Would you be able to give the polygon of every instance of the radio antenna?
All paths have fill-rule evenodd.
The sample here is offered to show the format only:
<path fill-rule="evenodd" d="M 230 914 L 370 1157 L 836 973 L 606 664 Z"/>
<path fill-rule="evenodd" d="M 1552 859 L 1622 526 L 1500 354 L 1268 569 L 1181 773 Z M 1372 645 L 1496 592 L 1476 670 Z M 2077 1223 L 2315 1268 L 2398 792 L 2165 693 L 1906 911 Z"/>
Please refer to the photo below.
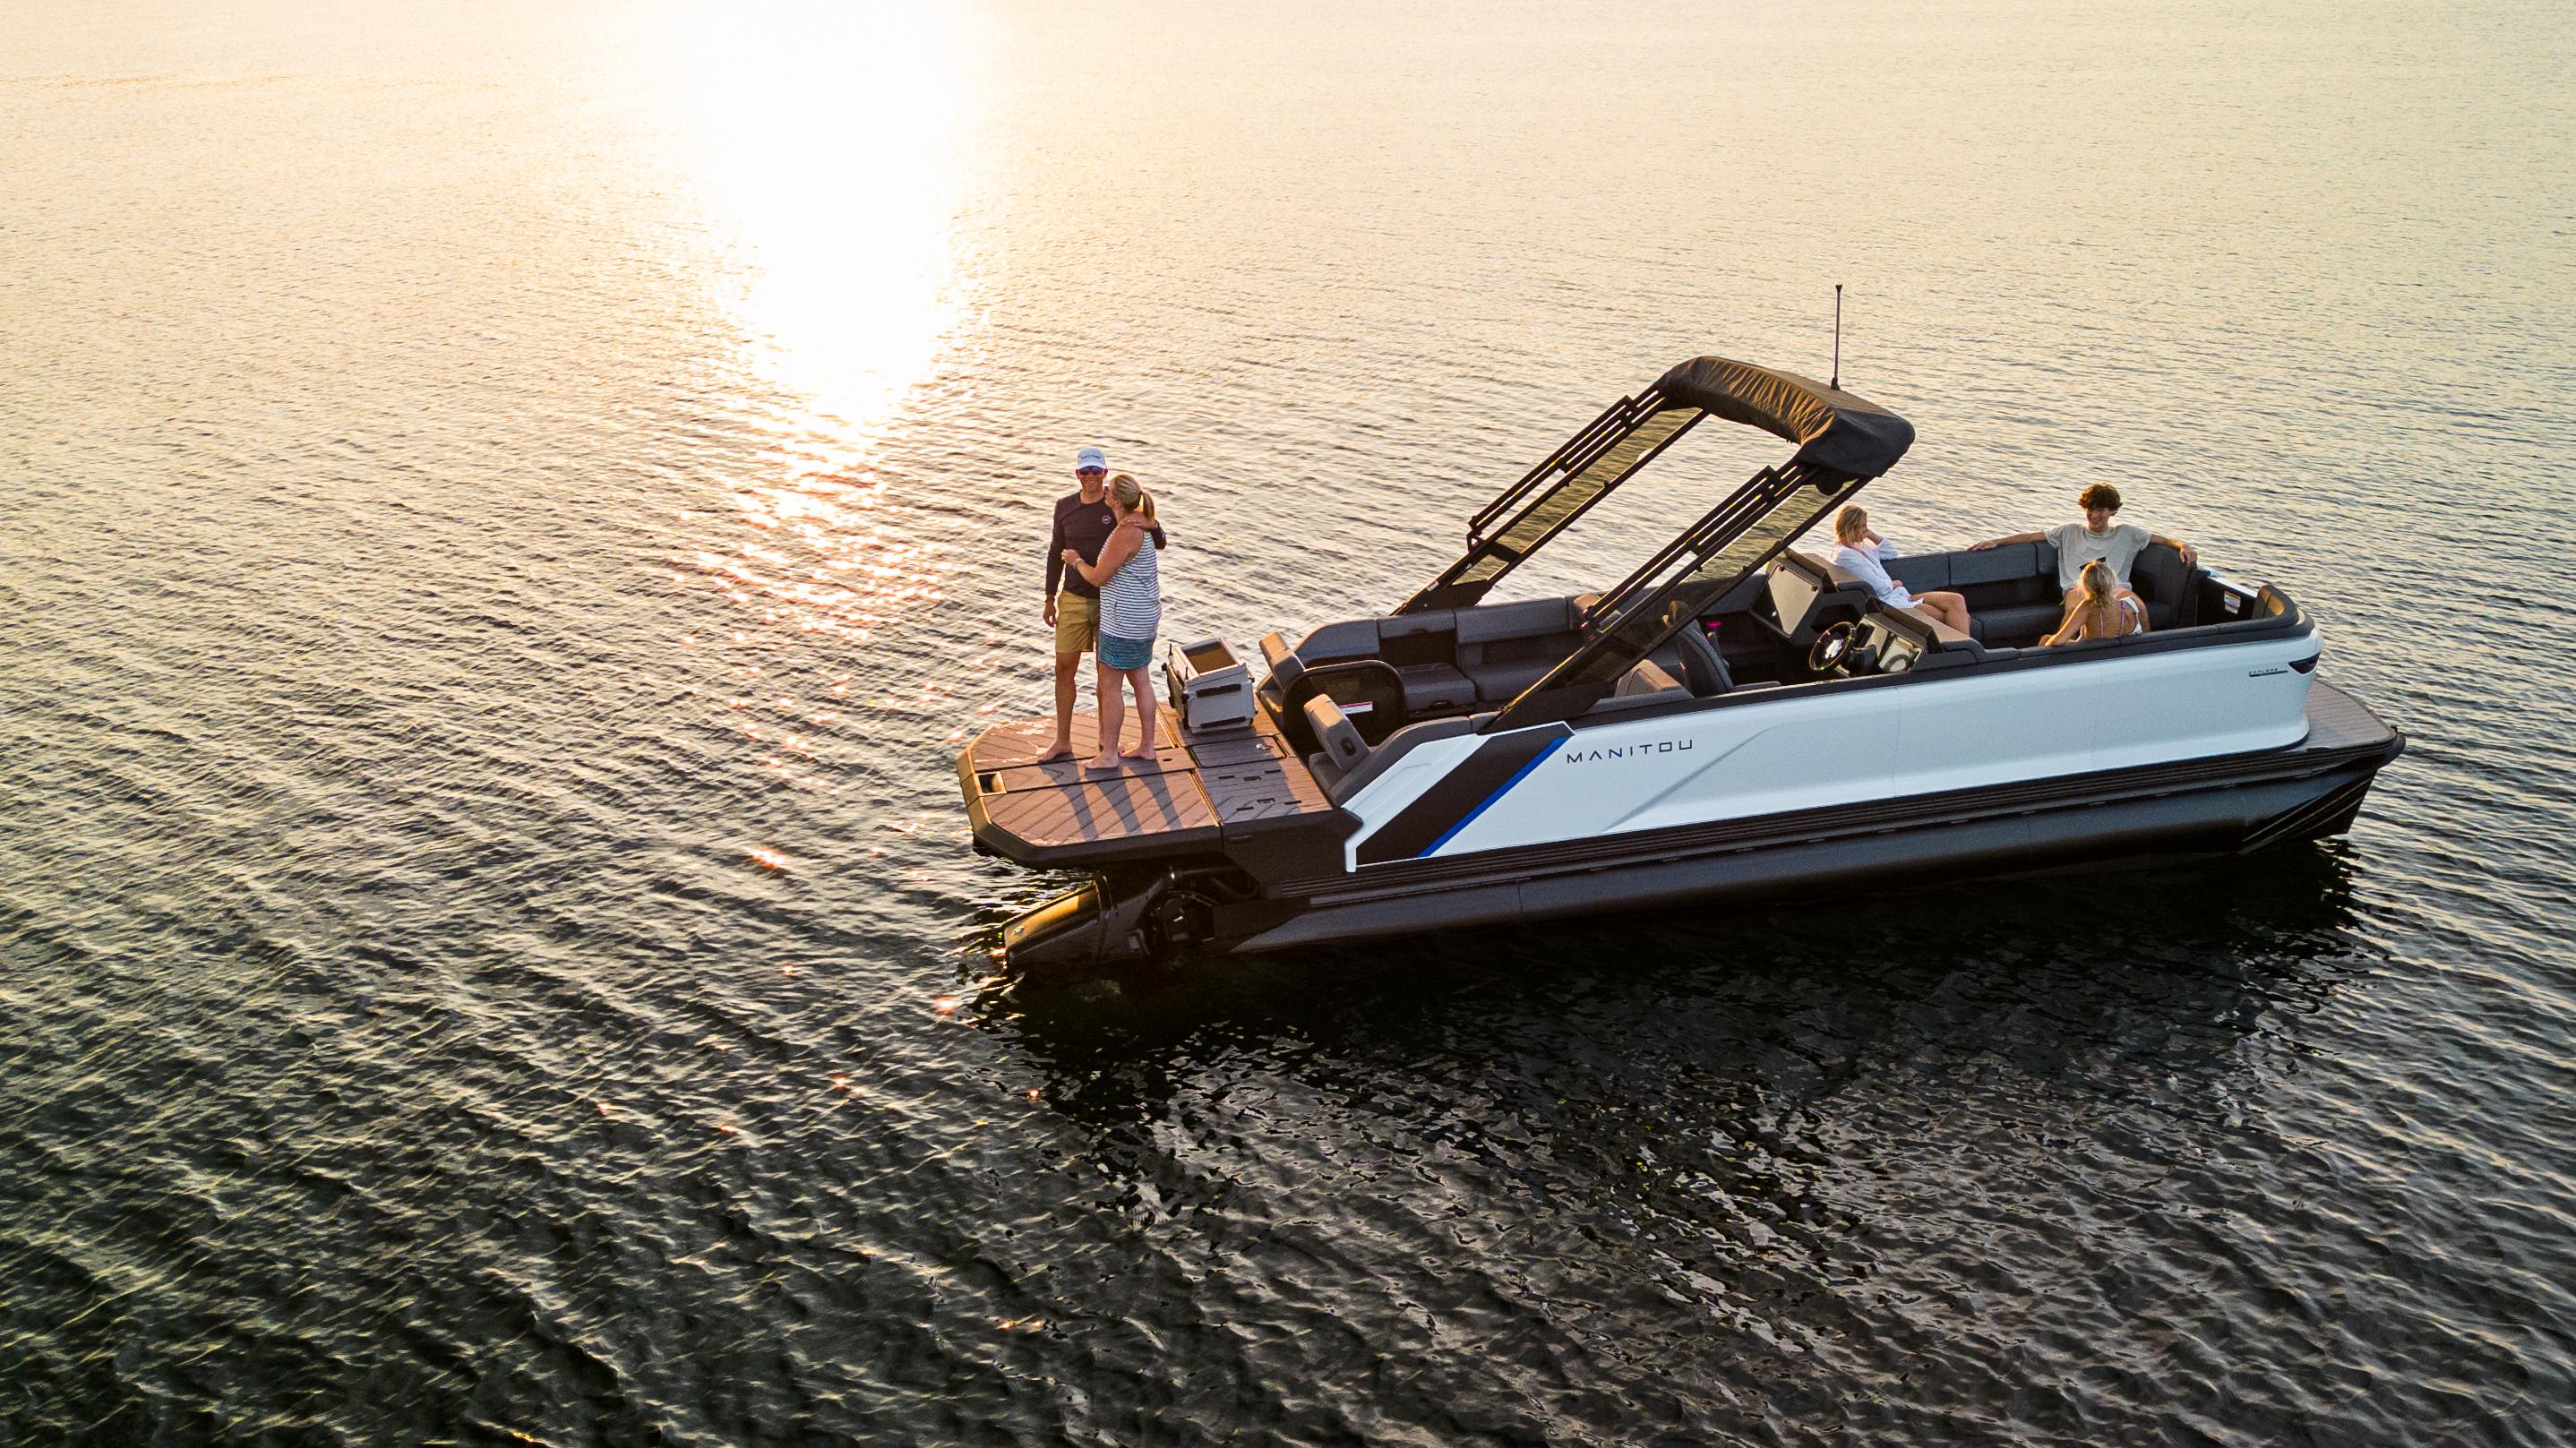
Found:
<path fill-rule="evenodd" d="M 1833 346 L 1833 365 L 1830 386 L 1839 389 L 1839 358 L 1840 336 L 1842 324 L 1842 295 L 1844 288 L 1843 284 L 1837 283 L 1835 289 L 1834 339 Z"/>

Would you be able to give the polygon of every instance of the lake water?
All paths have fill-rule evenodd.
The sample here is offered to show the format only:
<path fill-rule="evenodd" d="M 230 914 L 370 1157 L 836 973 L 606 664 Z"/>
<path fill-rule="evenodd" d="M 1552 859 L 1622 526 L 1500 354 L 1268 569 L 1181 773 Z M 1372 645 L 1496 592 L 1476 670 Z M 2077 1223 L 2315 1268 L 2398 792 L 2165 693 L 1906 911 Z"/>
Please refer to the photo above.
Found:
<path fill-rule="evenodd" d="M 2558 1443 L 2576 1436 L 2576 1109 L 2572 1109 L 2568 458 L 2576 430 L 2576 28 L 2564 3 L 2364 4 L 1109 6 L 12 0 L 0 41 L 0 1441 L 126 1443 Z M 1472 508 L 1613 398 L 1701 351 L 1824 373 L 1834 282 L 1849 284 L 1843 380 L 1919 424 L 1916 451 L 1867 495 L 1885 532 L 1919 548 L 2061 521 L 2095 479 L 2238 579 L 2275 581 L 2324 620 L 2326 670 L 2411 735 L 2348 838 L 2210 866 L 1424 938 L 1038 996 L 990 979 L 991 928 L 1060 885 L 969 854 L 950 759 L 967 730 L 1043 708 L 1042 529 L 1077 444 L 1099 442 L 1163 498 L 1171 630 L 1236 638 L 1389 608 L 1451 557 Z M 1513 582 L 1522 595 L 1602 584 L 1778 447 L 1709 438 Z"/>

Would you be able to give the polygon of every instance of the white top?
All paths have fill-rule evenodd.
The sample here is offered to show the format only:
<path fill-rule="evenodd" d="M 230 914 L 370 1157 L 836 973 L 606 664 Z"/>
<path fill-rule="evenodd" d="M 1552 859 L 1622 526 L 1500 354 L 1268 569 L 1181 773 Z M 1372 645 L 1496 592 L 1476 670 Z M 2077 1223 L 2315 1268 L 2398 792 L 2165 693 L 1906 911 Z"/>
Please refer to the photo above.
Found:
<path fill-rule="evenodd" d="M 2047 530 L 2045 536 L 2057 553 L 2060 590 L 2072 593 L 2079 585 L 2083 567 L 2097 557 L 2108 563 L 2118 584 L 2128 586 L 2134 559 L 2150 545 L 2152 536 L 2146 529 L 2135 525 L 2117 525 L 2096 534 L 2083 522 L 2058 525 Z"/>
<path fill-rule="evenodd" d="M 1885 561 L 1892 561 L 1900 555 L 1892 544 L 1882 539 L 1873 553 L 1847 544 L 1838 545 L 1833 556 L 1836 565 L 1860 578 L 1878 599 L 1892 607 L 1913 607 L 1915 599 L 1905 587 L 1893 579 L 1884 566 Z"/>

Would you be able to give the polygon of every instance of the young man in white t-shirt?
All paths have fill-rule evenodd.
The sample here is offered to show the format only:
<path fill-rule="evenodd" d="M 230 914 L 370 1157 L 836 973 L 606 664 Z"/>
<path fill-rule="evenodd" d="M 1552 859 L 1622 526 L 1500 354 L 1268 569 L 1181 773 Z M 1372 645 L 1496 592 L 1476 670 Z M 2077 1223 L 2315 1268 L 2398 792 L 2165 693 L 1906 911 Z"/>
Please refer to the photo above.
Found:
<path fill-rule="evenodd" d="M 2154 543 L 2175 548 L 2186 568 L 2196 563 L 2196 551 L 2189 545 L 2133 525 L 2112 525 L 2112 518 L 2123 502 L 2117 488 L 2100 482 L 2085 488 L 2078 500 L 2086 515 L 2083 524 L 2066 523 L 2046 530 L 2020 533 L 1971 544 L 1971 550 L 1985 550 L 2009 544 L 2046 541 L 2056 549 L 2058 580 L 2066 603 L 2071 606 L 2081 593 L 2080 576 L 2086 563 L 2099 557 L 2111 566 L 2122 596 L 2135 598 L 2128 574 L 2137 556 Z"/>

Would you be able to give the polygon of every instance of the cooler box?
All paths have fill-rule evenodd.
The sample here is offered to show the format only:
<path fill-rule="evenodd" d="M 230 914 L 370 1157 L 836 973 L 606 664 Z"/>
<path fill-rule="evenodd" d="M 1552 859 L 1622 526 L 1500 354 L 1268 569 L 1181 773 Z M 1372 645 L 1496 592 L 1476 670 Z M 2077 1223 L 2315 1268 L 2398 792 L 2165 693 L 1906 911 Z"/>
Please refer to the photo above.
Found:
<path fill-rule="evenodd" d="M 1186 729 L 1195 731 L 1250 726 L 1255 711 L 1249 672 L 1221 639 L 1213 637 L 1193 643 L 1174 645 L 1166 661 L 1168 701 Z"/>

